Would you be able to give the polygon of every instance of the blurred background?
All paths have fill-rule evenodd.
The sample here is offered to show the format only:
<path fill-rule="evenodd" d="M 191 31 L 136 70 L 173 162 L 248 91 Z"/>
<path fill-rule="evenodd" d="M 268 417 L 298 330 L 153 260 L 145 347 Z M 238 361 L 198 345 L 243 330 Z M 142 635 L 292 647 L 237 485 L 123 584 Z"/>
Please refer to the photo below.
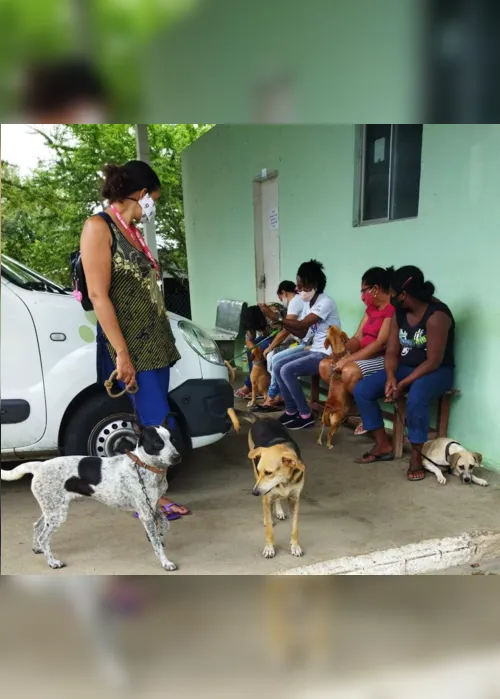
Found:
<path fill-rule="evenodd" d="M 46 697 L 121 696 L 127 690 L 137 699 L 177 694 L 184 697 L 261 697 L 365 699 L 436 699 L 446 696 L 455 699 L 494 699 L 500 696 L 500 615 L 498 577 L 367 577 L 265 577 L 135 578 L 56 577 L 3 578 L 0 590 L 1 645 L 0 654 L 2 685 L 10 698 L 30 696 Z"/>
<path fill-rule="evenodd" d="M 430 122 L 487 123 L 499 121 L 500 93 L 495 87 L 500 69 L 500 3 L 496 0 L 314 0 L 307 2 L 284 0 L 240 0 L 22 0 L 0 0 L 0 101 L 3 122 L 64 123 L 128 122 L 185 123 L 295 122 L 300 123 Z"/>

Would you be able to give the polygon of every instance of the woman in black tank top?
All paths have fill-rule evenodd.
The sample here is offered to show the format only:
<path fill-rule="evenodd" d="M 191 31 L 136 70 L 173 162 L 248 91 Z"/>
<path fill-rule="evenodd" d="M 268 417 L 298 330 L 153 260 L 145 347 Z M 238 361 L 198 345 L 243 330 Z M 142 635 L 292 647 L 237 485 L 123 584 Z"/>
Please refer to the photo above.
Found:
<path fill-rule="evenodd" d="M 453 386 L 455 323 L 449 307 L 434 297 L 435 285 L 425 280 L 421 270 L 413 266 L 405 266 L 392 273 L 391 290 L 391 302 L 396 309 L 391 325 L 385 357 L 385 370 L 361 380 L 356 387 L 354 395 L 366 430 L 371 431 L 375 440 L 375 447 L 358 461 L 362 463 L 393 459 L 392 447 L 383 425 L 383 417 L 377 400 L 385 396 L 386 400 L 393 401 L 408 393 L 406 421 L 410 440 L 412 444 L 412 452 L 407 476 L 409 480 L 422 480 L 425 475 L 420 450 L 428 438 L 430 403 Z"/>

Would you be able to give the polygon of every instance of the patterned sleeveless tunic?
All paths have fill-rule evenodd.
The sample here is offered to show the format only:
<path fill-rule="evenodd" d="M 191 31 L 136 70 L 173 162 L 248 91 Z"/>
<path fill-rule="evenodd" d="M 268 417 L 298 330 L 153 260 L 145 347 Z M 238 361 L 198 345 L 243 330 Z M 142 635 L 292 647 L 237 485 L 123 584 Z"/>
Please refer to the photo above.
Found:
<path fill-rule="evenodd" d="M 111 283 L 109 296 L 115 310 L 119 325 L 127 345 L 132 363 L 137 373 L 174 365 L 180 358 L 165 307 L 164 301 L 155 270 L 144 253 L 135 248 L 125 237 L 109 216 L 103 217 L 108 223 L 115 241 L 113 246 Z M 107 348 L 116 367 L 116 352 L 104 335 Z"/>

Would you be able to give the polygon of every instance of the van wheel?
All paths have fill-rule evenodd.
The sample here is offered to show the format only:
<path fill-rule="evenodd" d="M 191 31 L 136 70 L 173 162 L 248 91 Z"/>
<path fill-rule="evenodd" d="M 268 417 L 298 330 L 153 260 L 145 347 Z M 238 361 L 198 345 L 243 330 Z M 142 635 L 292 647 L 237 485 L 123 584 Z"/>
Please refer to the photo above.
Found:
<path fill-rule="evenodd" d="M 131 409 L 130 401 L 126 396 L 116 399 L 112 399 L 106 394 L 98 394 L 89 398 L 73 415 L 68 422 L 63 438 L 63 451 L 65 455 L 86 455 L 104 457 L 113 457 L 134 449 L 138 440 L 134 432 L 135 418 Z M 168 482 L 172 481 L 178 470 L 180 464 L 168 469 Z"/>

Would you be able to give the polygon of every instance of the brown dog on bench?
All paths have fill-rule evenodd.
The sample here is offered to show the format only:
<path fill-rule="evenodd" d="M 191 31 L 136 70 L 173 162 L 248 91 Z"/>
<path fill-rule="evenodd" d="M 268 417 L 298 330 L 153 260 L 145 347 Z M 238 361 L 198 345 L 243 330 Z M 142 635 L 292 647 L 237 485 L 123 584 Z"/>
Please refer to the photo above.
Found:
<path fill-rule="evenodd" d="M 324 376 L 325 370 L 329 368 L 329 390 L 323 413 L 321 430 L 317 443 L 322 446 L 322 439 L 325 428 L 329 427 L 326 443 L 327 449 L 332 449 L 331 440 L 347 413 L 350 403 L 347 390 L 343 383 L 341 374 L 332 370 L 337 361 L 346 355 L 347 351 L 345 345 L 348 340 L 348 336 L 336 326 L 330 326 L 324 344 L 326 349 L 331 347 L 332 353 L 328 360 L 322 360 L 320 367 L 320 371 Z M 326 366 L 328 361 L 331 367 Z"/>

